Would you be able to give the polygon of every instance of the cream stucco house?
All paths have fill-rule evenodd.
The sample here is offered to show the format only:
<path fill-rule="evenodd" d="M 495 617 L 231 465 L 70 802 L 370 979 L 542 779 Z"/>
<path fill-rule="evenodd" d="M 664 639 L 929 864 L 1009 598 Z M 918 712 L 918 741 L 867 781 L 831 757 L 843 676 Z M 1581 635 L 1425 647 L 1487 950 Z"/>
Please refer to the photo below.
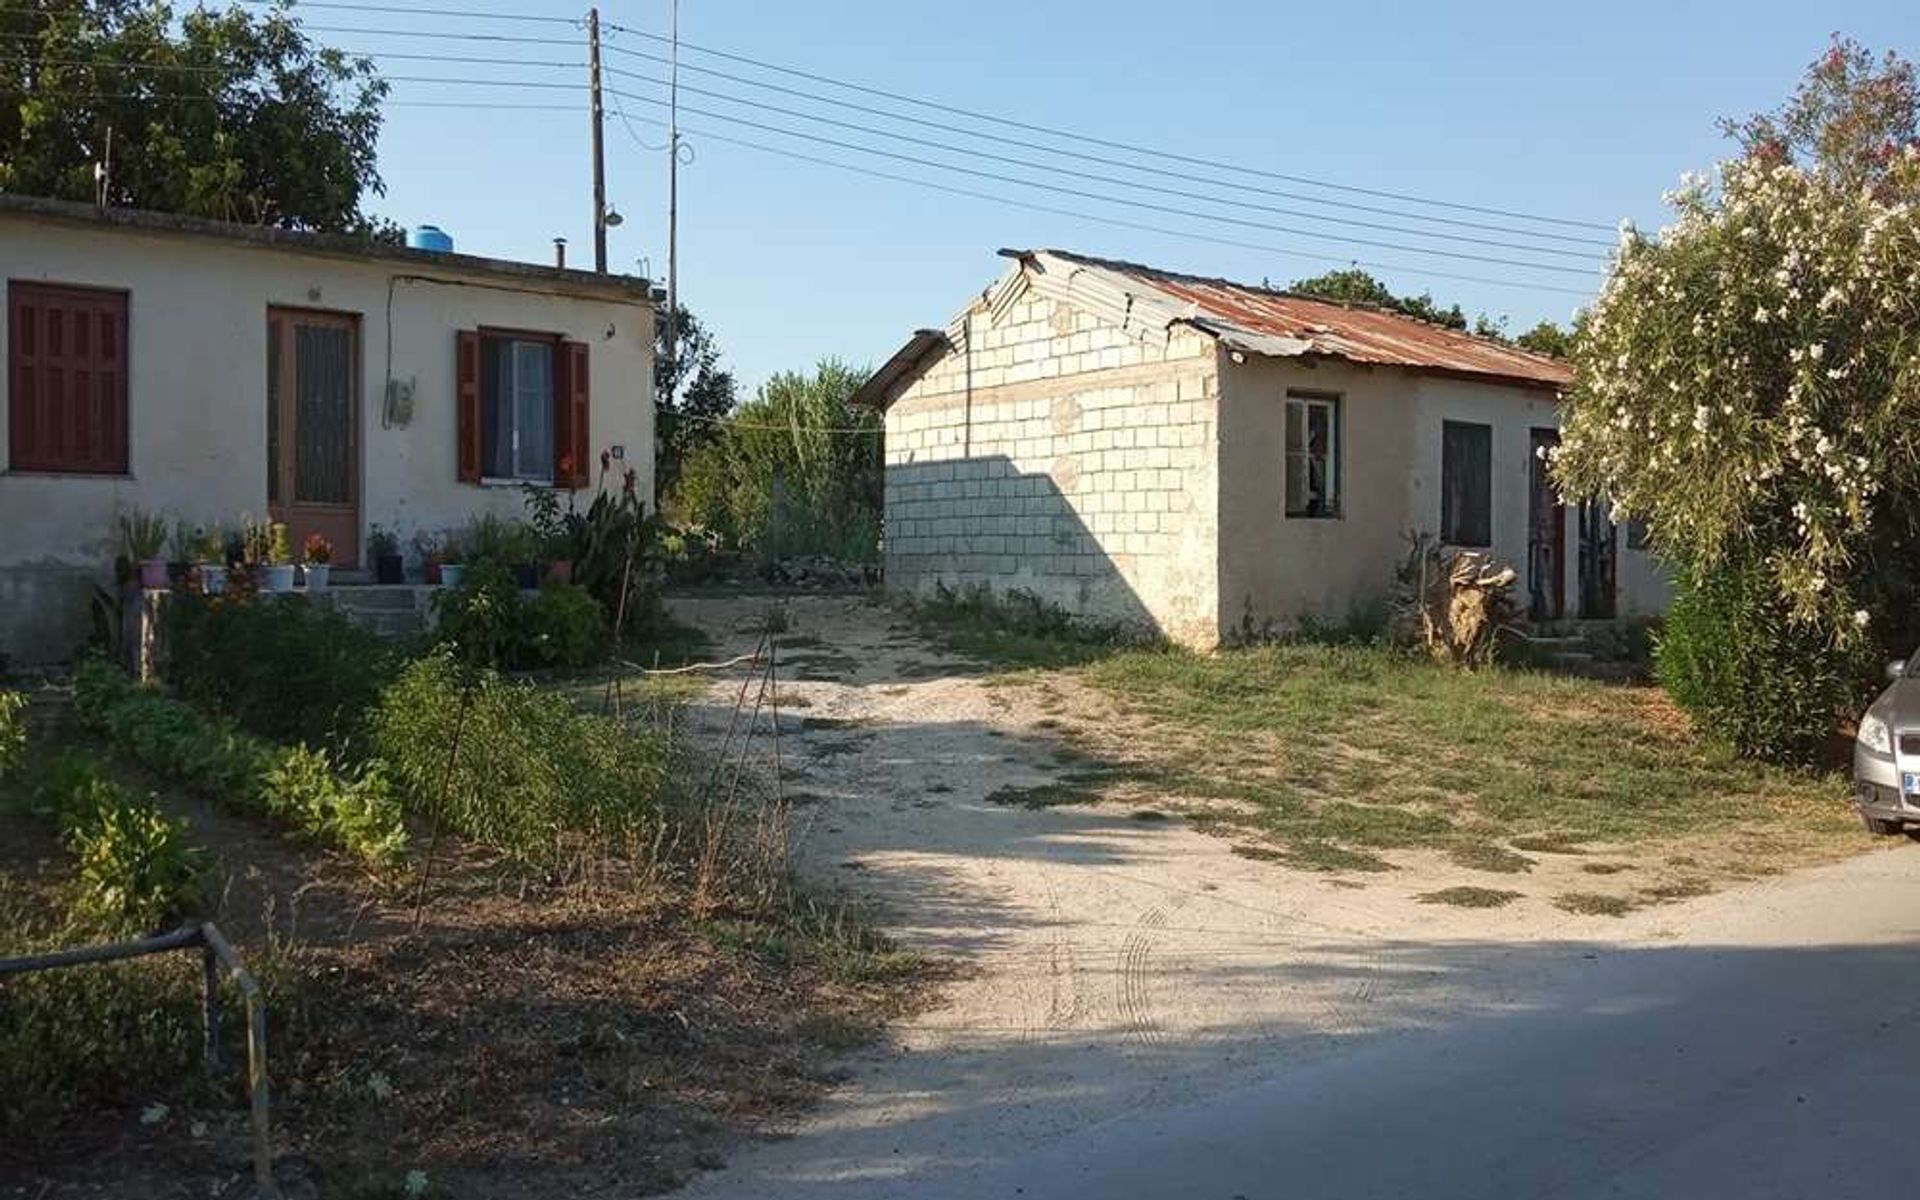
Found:
<path fill-rule="evenodd" d="M 296 547 L 309 531 L 333 541 L 337 563 L 353 567 L 374 524 L 400 535 L 457 528 L 479 513 L 522 514 L 522 485 L 590 488 L 601 451 L 612 449 L 652 496 L 654 292 L 640 279 L 0 194 L 0 279 L 7 291 L 0 441 L 0 653 L 22 662 L 66 657 L 86 633 L 91 584 L 108 579 L 119 514 L 136 507 L 197 524 L 271 518 L 287 521 Z"/>
<path fill-rule="evenodd" d="M 1536 618 L 1649 616 L 1663 608 L 1667 591 L 1658 564 L 1595 504 L 1564 504 L 1547 479 L 1539 452 L 1558 438 L 1558 393 L 1570 380 L 1565 364 L 1506 345 L 1388 313 L 1052 250 L 1008 251 L 1009 269 L 941 330 L 922 330 L 866 383 L 861 398 L 886 410 L 885 562 L 889 586 L 923 594 L 938 585 L 1027 590 L 1085 617 L 1152 627 L 1185 644 L 1209 646 L 1247 629 L 1346 618 L 1383 600 L 1414 531 L 1488 552 L 1517 569 Z"/>

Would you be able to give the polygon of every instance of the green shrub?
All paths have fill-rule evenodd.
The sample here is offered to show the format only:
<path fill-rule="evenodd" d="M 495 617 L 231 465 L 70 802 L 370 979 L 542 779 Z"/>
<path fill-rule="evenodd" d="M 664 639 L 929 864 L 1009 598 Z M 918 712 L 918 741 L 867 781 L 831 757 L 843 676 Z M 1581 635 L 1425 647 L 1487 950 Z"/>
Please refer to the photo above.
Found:
<path fill-rule="evenodd" d="M 27 701 L 25 696 L 17 692 L 0 690 L 0 779 L 4 778 L 24 760 L 27 744 L 26 712 Z"/>
<path fill-rule="evenodd" d="M 107 661 L 95 659 L 82 664 L 75 677 L 75 705 L 82 721 L 150 769 L 203 791 L 232 806 L 271 817 L 373 862 L 392 861 L 404 853 L 407 840 L 401 808 L 389 789 L 383 767 L 375 761 L 344 771 L 330 752 L 301 744 L 286 748 L 247 735 L 226 722 L 138 685 Z"/>
<path fill-rule="evenodd" d="M 605 651 L 607 624 L 601 605 L 585 586 L 549 584 L 528 600 L 512 574 L 497 562 L 483 560 L 469 563 L 457 588 L 446 589 L 435 598 L 439 641 L 468 664 L 505 669 L 529 669 L 585 666 L 597 660 Z"/>
<path fill-rule="evenodd" d="M 604 654 L 607 628 L 600 606 L 588 590 L 581 586 L 548 584 L 524 607 L 522 658 L 526 665 L 542 667 L 581 667 L 596 661 Z"/>
<path fill-rule="evenodd" d="M 202 855 L 188 843 L 186 822 L 164 816 L 150 798 L 139 798 L 100 771 L 90 759 L 70 751 L 45 766 L 31 800 L 35 812 L 58 823 L 63 842 L 77 859 L 73 914 L 81 926 L 108 935 L 151 932 L 189 909 L 197 898 Z"/>
<path fill-rule="evenodd" d="M 1691 715 L 1703 731 L 1744 755 L 1789 764 L 1815 763 L 1832 746 L 1840 720 L 1859 711 L 1873 696 L 1873 651 L 1861 638 L 1848 648 L 1836 649 L 1825 633 L 1793 622 L 1768 572 L 1751 566 L 1734 565 L 1682 580 L 1654 650 L 1656 673 L 1677 704 Z"/>
<path fill-rule="evenodd" d="M 166 955 L 159 958 L 36 973 L 7 979 L 0 987 L 0 1147 L 16 1148 L 29 1155 L 67 1120 L 97 1118 L 104 1107 L 173 1090 L 197 1071 L 200 1049 L 199 1002 L 194 980 L 197 962 L 185 955 Z M 25 952 L 53 947 L 9 940 L 2 953 Z"/>
<path fill-rule="evenodd" d="M 671 758 L 664 738 L 579 711 L 563 697 L 480 670 L 469 672 L 444 651 L 413 663 L 386 693 L 374 722 L 375 743 L 399 787 L 416 808 L 433 813 L 451 829 L 529 862 L 552 865 L 564 854 L 563 835 L 578 834 L 603 847 L 620 847 L 632 836 L 653 834 L 668 817 Z"/>
<path fill-rule="evenodd" d="M 164 625 L 165 676 L 181 699 L 233 721 L 258 736 L 280 742 L 305 742 L 352 754 L 364 743 L 363 719 L 404 660 L 402 650 L 327 607 L 314 604 L 305 596 L 235 599 L 176 594 L 169 598 Z"/>

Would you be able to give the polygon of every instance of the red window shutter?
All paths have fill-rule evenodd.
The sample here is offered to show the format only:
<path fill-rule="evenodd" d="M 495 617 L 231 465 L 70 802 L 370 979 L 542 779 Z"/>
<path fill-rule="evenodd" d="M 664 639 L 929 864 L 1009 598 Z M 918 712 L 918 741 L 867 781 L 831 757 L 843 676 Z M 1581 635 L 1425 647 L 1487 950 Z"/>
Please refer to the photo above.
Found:
<path fill-rule="evenodd" d="M 576 489 L 588 486 L 590 475 L 588 464 L 591 457 L 589 355 L 588 343 L 567 341 L 560 345 L 560 386 L 555 389 L 555 461 L 554 478 L 557 486 Z"/>
<path fill-rule="evenodd" d="M 118 474 L 128 471 L 127 294 L 97 289 L 14 282 L 8 285 L 8 390 L 10 466 L 17 470 Z"/>
<path fill-rule="evenodd" d="M 459 482 L 478 484 L 482 481 L 482 445 L 483 427 L 480 392 L 480 337 L 477 331 L 463 330 L 457 332 L 456 357 L 457 475 Z"/>

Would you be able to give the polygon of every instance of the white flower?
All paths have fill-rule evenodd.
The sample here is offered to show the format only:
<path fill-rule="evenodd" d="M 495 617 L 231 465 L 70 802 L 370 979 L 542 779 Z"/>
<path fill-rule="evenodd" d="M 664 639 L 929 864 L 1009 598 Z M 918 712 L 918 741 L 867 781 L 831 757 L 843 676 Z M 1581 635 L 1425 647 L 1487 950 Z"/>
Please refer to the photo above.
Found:
<path fill-rule="evenodd" d="M 1854 625 L 1859 628 L 1865 628 L 1868 624 L 1870 620 L 1870 615 L 1866 610 L 1862 609 L 1854 612 L 1852 616 Z"/>
<path fill-rule="evenodd" d="M 1821 343 L 1813 343 L 1807 349 L 1808 356 L 1814 361 L 1819 361 L 1823 358 L 1824 352 L 1824 345 Z"/>
<path fill-rule="evenodd" d="M 155 1102 L 142 1109 L 139 1120 L 143 1126 L 152 1126 L 157 1125 L 165 1121 L 170 1113 L 169 1107 L 163 1103 Z"/>
<path fill-rule="evenodd" d="M 1697 431 L 1704 434 L 1708 429 L 1711 410 L 1707 405 L 1698 405 L 1695 411 L 1693 424 Z"/>
<path fill-rule="evenodd" d="M 424 1196 L 429 1185 L 428 1177 L 424 1171 L 417 1169 L 411 1169 L 405 1174 L 403 1182 L 403 1189 L 406 1196 L 414 1199 Z"/>

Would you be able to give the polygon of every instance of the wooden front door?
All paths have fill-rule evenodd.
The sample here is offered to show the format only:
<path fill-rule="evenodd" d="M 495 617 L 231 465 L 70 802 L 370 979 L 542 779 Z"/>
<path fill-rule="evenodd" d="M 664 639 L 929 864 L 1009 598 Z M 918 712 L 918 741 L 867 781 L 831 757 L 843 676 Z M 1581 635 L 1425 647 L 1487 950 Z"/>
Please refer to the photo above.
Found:
<path fill-rule="evenodd" d="M 1528 556 L 1529 617 L 1537 621 L 1556 620 L 1564 616 L 1565 546 L 1565 508 L 1550 476 L 1546 454 L 1561 441 L 1558 431 L 1550 428 L 1531 429 L 1529 464 L 1529 497 Z"/>
<path fill-rule="evenodd" d="M 308 535 L 319 533 L 333 545 L 333 564 L 351 567 L 359 562 L 360 457 L 358 444 L 359 414 L 359 319 L 349 314 L 274 308 L 268 313 L 267 396 L 269 487 L 269 509 L 272 519 L 286 524 L 291 547 L 297 558 Z"/>

